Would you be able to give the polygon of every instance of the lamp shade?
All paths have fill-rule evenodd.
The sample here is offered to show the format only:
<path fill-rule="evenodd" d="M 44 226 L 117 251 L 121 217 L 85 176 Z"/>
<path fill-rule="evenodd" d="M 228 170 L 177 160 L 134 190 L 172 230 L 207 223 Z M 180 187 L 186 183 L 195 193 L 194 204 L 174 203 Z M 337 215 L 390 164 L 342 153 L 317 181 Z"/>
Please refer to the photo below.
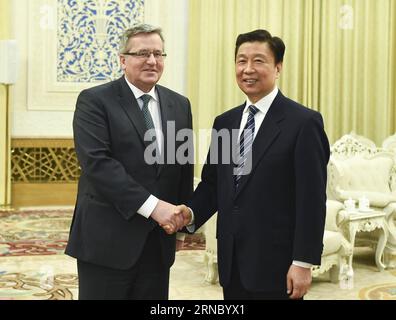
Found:
<path fill-rule="evenodd" d="M 7 84 L 13 84 L 16 82 L 17 74 L 17 64 L 18 60 L 17 53 L 17 45 L 16 40 L 0 40 L 0 83 Z"/>

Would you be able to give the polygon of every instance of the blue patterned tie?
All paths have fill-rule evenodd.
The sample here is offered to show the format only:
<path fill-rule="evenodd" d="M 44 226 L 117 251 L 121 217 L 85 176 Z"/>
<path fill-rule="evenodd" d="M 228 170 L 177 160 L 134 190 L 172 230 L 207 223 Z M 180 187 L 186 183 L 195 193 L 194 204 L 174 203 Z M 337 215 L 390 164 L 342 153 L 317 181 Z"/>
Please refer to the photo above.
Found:
<path fill-rule="evenodd" d="M 243 173 L 244 166 L 248 157 L 249 153 L 251 150 L 254 138 L 255 126 L 255 122 L 254 118 L 255 114 L 260 110 L 253 105 L 249 105 L 249 113 L 248 117 L 247 122 L 240 137 L 240 157 L 237 164 L 234 173 L 235 171 L 234 180 L 236 189 L 237 188 Z"/>

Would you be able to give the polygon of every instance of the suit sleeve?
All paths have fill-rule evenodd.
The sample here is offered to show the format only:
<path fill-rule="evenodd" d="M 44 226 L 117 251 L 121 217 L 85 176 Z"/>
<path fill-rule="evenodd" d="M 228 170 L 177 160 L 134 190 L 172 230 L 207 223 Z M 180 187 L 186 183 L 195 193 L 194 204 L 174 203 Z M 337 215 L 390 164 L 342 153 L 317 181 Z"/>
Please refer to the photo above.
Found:
<path fill-rule="evenodd" d="M 218 145 L 213 140 L 213 134 L 210 148 L 207 157 L 206 162 L 203 167 L 201 175 L 201 180 L 194 192 L 192 199 L 188 202 L 188 206 L 193 210 L 194 214 L 195 221 L 194 222 L 195 230 L 199 229 L 205 222 L 209 220 L 212 215 L 218 210 L 217 195 L 217 163 L 211 163 L 211 153 L 219 151 L 213 147 Z M 216 131 L 216 119 L 213 127 Z M 212 157 L 216 159 L 218 157 Z"/>
<path fill-rule="evenodd" d="M 296 227 L 294 235 L 294 242 L 293 259 L 318 265 L 321 261 L 321 256 L 323 248 L 323 239 L 326 210 L 326 198 L 327 166 L 330 151 L 327 137 L 324 131 L 323 121 L 321 115 L 316 112 L 302 125 L 296 141 L 294 158 L 296 189 Z"/>
<path fill-rule="evenodd" d="M 194 160 L 194 142 L 191 136 L 186 142 L 188 144 L 188 152 L 191 152 L 190 156 L 192 161 L 190 161 L 182 166 L 182 173 L 180 186 L 179 193 L 179 203 L 184 204 L 191 198 L 193 191 L 194 166 L 193 164 Z M 187 99 L 188 114 L 187 117 L 187 129 L 192 129 L 192 119 L 191 108 L 189 100 Z"/>
<path fill-rule="evenodd" d="M 122 164 L 116 159 L 112 155 L 110 135 L 111 131 L 105 110 L 99 98 L 88 90 L 85 90 L 79 95 L 76 106 L 73 122 L 74 140 L 77 156 L 84 174 L 90 185 L 94 186 L 94 192 L 102 197 L 114 206 L 125 219 L 130 219 L 148 198 L 151 194 L 132 178 L 126 171 Z"/>

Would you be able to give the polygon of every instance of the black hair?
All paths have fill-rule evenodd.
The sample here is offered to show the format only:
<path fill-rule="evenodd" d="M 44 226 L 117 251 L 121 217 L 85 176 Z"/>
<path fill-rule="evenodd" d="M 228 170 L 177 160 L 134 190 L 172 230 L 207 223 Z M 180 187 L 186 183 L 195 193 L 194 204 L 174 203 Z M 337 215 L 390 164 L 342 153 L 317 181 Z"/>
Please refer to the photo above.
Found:
<path fill-rule="evenodd" d="M 285 47 L 284 43 L 281 39 L 277 37 L 273 37 L 267 30 L 259 29 L 250 32 L 238 35 L 236 42 L 235 55 L 235 60 L 240 46 L 244 43 L 249 42 L 263 42 L 268 44 L 275 58 L 275 64 L 282 62 L 284 57 Z"/>

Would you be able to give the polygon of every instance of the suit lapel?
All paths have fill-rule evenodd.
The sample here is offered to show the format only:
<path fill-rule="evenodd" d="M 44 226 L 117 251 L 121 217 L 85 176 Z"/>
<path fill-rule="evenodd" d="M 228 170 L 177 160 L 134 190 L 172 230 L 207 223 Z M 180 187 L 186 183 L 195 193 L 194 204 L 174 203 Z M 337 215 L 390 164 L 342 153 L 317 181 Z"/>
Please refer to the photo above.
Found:
<path fill-rule="evenodd" d="M 260 161 L 264 156 L 268 149 L 272 144 L 280 133 L 281 132 L 279 128 L 278 123 L 284 118 L 284 114 L 281 109 L 281 102 L 283 95 L 279 92 L 277 96 L 270 107 L 270 108 L 260 127 L 260 128 L 254 140 L 252 147 L 252 166 L 250 174 L 242 176 L 239 183 L 238 189 L 236 191 L 235 196 L 236 198 L 246 185 L 249 179 L 252 175 L 255 169 Z"/>
<path fill-rule="evenodd" d="M 161 114 L 161 118 L 163 137 L 163 143 L 162 154 L 161 156 L 163 160 L 159 166 L 157 173 L 157 176 L 159 176 L 164 168 L 164 164 L 167 163 L 167 158 L 168 156 L 167 151 L 168 138 L 175 139 L 175 141 L 171 141 L 171 143 L 175 143 L 176 140 L 175 137 L 168 137 L 167 126 L 168 121 L 172 121 L 176 124 L 176 118 L 175 109 L 172 105 L 171 101 L 166 93 L 161 86 L 157 85 L 156 88 L 159 99 L 160 110 Z"/>
<path fill-rule="evenodd" d="M 150 143 L 144 140 L 144 136 L 146 131 L 146 127 L 144 119 L 142 113 L 135 97 L 125 80 L 123 76 L 117 81 L 118 87 L 118 100 L 125 112 L 137 131 L 141 141 L 146 148 Z"/>
<path fill-rule="evenodd" d="M 237 141 L 231 141 L 230 152 L 230 154 L 231 164 L 226 166 L 227 173 L 225 176 L 226 179 L 229 179 L 229 181 L 226 181 L 226 185 L 230 186 L 231 190 L 229 194 L 234 194 L 235 192 L 234 177 L 234 169 L 235 167 L 233 163 L 234 156 L 233 152 L 239 152 L 239 148 L 236 149 L 238 150 L 234 150 L 233 145 L 238 145 Z M 236 112 L 229 125 L 227 128 L 230 129 L 230 134 L 232 138 L 233 129 L 234 130 L 239 130 L 243 112 L 245 106 L 245 102 L 243 105 L 239 106 Z M 235 138 L 238 139 L 237 135 Z"/>

